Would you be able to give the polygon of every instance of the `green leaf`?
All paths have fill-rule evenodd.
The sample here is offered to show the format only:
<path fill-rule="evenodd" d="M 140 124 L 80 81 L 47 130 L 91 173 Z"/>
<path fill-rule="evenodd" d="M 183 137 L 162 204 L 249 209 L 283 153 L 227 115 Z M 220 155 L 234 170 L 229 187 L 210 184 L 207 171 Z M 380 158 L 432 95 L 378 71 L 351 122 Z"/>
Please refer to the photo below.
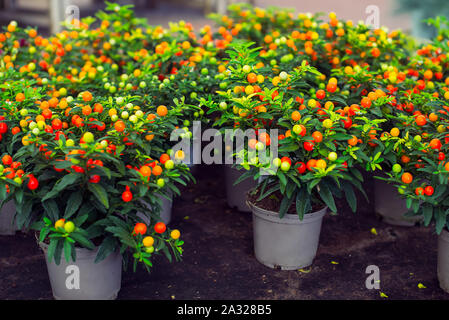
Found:
<path fill-rule="evenodd" d="M 16 209 L 17 213 L 15 217 L 16 224 L 19 229 L 23 228 L 26 222 L 30 220 L 30 216 L 32 212 L 33 201 L 26 201 L 21 204 L 16 204 Z"/>
<path fill-rule="evenodd" d="M 167 246 L 163 246 L 162 249 L 161 249 L 164 254 L 170 263 L 172 262 L 172 257 L 169 251 Z"/>
<path fill-rule="evenodd" d="M 430 205 L 424 205 L 423 207 L 424 225 L 427 226 L 430 224 L 433 214 L 433 207 Z"/>
<path fill-rule="evenodd" d="M 306 211 L 307 209 L 310 205 L 310 197 L 305 188 L 301 188 L 299 192 L 297 193 L 296 198 L 296 210 L 300 220 L 303 220 L 304 216 L 307 212 Z"/>
<path fill-rule="evenodd" d="M 241 169 L 246 171 L 247 172 L 245 172 L 239 176 L 233 184 L 234 186 L 239 184 L 243 181 L 251 177 L 253 177 L 253 173 L 251 171 L 247 171 L 245 169 Z"/>
<path fill-rule="evenodd" d="M 58 240 L 54 238 L 51 238 L 49 243 L 47 253 L 48 261 L 51 262 L 52 262 L 53 256 L 54 256 L 57 245 Z"/>
<path fill-rule="evenodd" d="M 333 196 L 328 187 L 324 184 L 320 184 L 319 187 L 319 194 L 321 198 L 329 208 L 332 212 L 337 212 L 337 210 Z"/>
<path fill-rule="evenodd" d="M 109 203 L 108 196 L 104 188 L 99 184 L 94 184 L 90 183 L 89 185 L 88 183 L 88 188 L 104 206 L 104 207 L 108 209 L 109 207 Z"/>
<path fill-rule="evenodd" d="M 407 198 L 406 201 L 406 205 L 407 209 L 411 209 L 413 199 L 411 198 Z"/>
<path fill-rule="evenodd" d="M 287 183 L 287 179 L 284 173 L 280 171 L 277 172 L 277 177 L 278 175 L 280 182 L 282 188 L 283 185 L 284 189 Z"/>
<path fill-rule="evenodd" d="M 57 204 L 55 200 L 54 199 L 50 199 L 42 202 L 42 206 L 43 206 L 47 215 L 51 217 L 53 221 L 57 221 L 59 218 L 59 209 Z"/>
<path fill-rule="evenodd" d="M 73 222 L 74 222 L 74 224 L 78 227 L 82 226 L 85 221 L 89 218 L 89 215 L 87 214 L 82 214 L 84 215 L 79 215 L 75 218 Z"/>
<path fill-rule="evenodd" d="M 94 249 L 94 244 L 83 235 L 79 232 L 75 231 L 70 234 L 70 237 L 77 242 L 82 246 L 89 249 Z"/>
<path fill-rule="evenodd" d="M 21 189 L 16 189 L 14 193 L 15 199 L 16 199 L 16 203 L 17 203 L 21 204 L 23 199 L 23 190 Z"/>
<path fill-rule="evenodd" d="M 441 185 L 437 185 L 435 189 L 435 192 L 433 196 L 434 199 L 437 199 L 443 195 L 444 195 L 445 192 L 447 188 L 447 186 L 445 185 L 439 184 Z"/>
<path fill-rule="evenodd" d="M 299 145 L 296 143 L 290 143 L 285 145 L 284 145 L 280 147 L 279 148 L 278 152 L 282 153 L 289 152 L 293 152 L 299 149 Z"/>
<path fill-rule="evenodd" d="M 352 187 L 349 183 L 343 183 L 343 188 L 345 193 L 346 199 L 353 212 L 355 213 L 357 208 L 357 200 L 354 191 Z"/>
<path fill-rule="evenodd" d="M 83 198 L 81 190 L 76 192 L 72 193 L 67 201 L 66 208 L 64 216 L 64 219 L 69 219 L 79 208 L 82 202 Z"/>
<path fill-rule="evenodd" d="M 49 233 L 51 231 L 49 227 L 45 227 L 41 229 L 39 237 L 39 241 L 42 242 L 43 242 Z"/>
<path fill-rule="evenodd" d="M 45 195 L 42 199 L 42 201 L 44 201 L 48 199 L 53 198 L 59 195 L 61 191 L 65 189 L 67 187 L 75 183 L 81 178 L 81 174 L 77 173 L 71 173 L 66 175 L 62 178 L 62 179 L 58 181 L 50 192 Z"/>
<path fill-rule="evenodd" d="M 279 217 L 282 219 L 287 212 L 291 205 L 294 197 L 290 197 L 290 198 L 286 196 L 282 199 L 279 211 Z"/>
<path fill-rule="evenodd" d="M 62 252 L 63 250 L 63 246 L 64 240 L 60 238 L 58 239 L 53 239 L 57 241 L 57 244 L 54 253 L 54 258 L 56 265 L 59 265 L 61 261 Z"/>
<path fill-rule="evenodd" d="M 436 217 L 436 231 L 438 235 L 440 234 L 446 224 L 446 214 L 447 212 L 440 208 L 439 208 L 436 210 L 437 212 L 435 219 Z"/>
<path fill-rule="evenodd" d="M 352 167 L 351 172 L 359 181 L 363 182 L 363 180 L 364 180 L 362 175 L 358 169 L 353 168 Z"/>
<path fill-rule="evenodd" d="M 7 195 L 6 185 L 2 182 L 1 184 L 0 182 L 0 200 L 2 201 L 6 199 Z"/>
<path fill-rule="evenodd" d="M 95 259 L 95 263 L 97 263 L 103 260 L 110 254 L 114 252 L 118 245 L 117 241 L 114 237 L 110 236 L 109 236 L 104 239 L 104 240 L 100 246 Z"/>
<path fill-rule="evenodd" d="M 287 184 L 286 189 L 286 195 L 288 198 L 292 198 L 293 193 L 296 189 L 296 184 L 293 182 L 289 181 Z"/>
<path fill-rule="evenodd" d="M 69 263 L 72 256 L 71 250 L 72 252 L 72 247 L 70 241 L 66 239 L 64 242 L 64 256 L 67 263 Z"/>
<path fill-rule="evenodd" d="M 260 195 L 257 200 L 258 201 L 260 201 L 270 195 L 279 190 L 280 187 L 279 184 L 277 184 L 267 190 L 265 193 L 261 194 Z"/>
<path fill-rule="evenodd" d="M 106 230 L 107 231 L 113 234 L 118 238 L 119 238 L 122 243 L 132 248 L 135 248 L 137 245 L 136 240 L 131 237 L 130 233 L 126 231 L 126 230 L 119 227 L 115 227 L 111 226 L 112 227 L 107 227 Z"/>

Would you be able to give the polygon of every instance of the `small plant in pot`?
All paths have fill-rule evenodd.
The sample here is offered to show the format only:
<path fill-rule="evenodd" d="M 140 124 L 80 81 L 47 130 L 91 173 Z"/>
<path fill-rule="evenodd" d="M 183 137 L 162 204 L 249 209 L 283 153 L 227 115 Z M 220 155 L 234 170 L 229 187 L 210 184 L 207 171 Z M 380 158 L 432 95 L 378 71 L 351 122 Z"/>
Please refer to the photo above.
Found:
<path fill-rule="evenodd" d="M 417 116 L 403 115 L 397 118 L 397 133 L 384 136 L 385 144 L 394 156 L 391 160 L 391 171 L 386 173 L 388 177 L 383 179 L 397 188 L 397 193 L 405 199 L 408 212 L 404 215 L 410 218 L 421 219 L 425 227 L 433 224 L 438 238 L 438 262 L 437 271 L 440 287 L 449 293 L 449 189 L 448 185 L 449 177 L 449 165 L 447 161 L 448 139 L 447 134 L 441 129 L 441 125 L 449 121 L 443 102 L 436 98 L 427 97 L 433 106 L 428 113 L 421 113 Z M 427 96 L 422 91 L 417 95 Z M 437 121 L 428 121 L 434 119 L 437 113 Z"/>
<path fill-rule="evenodd" d="M 231 90 L 219 92 L 221 100 L 209 106 L 217 111 L 223 101 L 234 108 L 230 110 L 222 108 L 221 122 L 233 122 L 235 128 L 244 130 L 253 129 L 254 136 L 249 136 L 247 147 L 235 153 L 240 165 L 248 171 L 238 181 L 251 177 L 258 182 L 258 186 L 248 194 L 248 202 L 253 212 L 254 243 L 256 258 L 265 265 L 288 270 L 309 266 L 312 262 L 317 251 L 322 219 L 328 209 L 335 213 L 337 209 L 334 197 L 346 199 L 352 210 L 356 211 L 355 187 L 363 193 L 361 186 L 362 176 L 354 165 L 368 163 L 375 169 L 381 161 L 378 156 L 369 158 L 378 141 L 373 136 L 373 131 L 377 133 L 379 121 L 371 120 L 364 116 L 365 110 L 353 107 L 351 115 L 346 113 L 341 99 L 329 92 L 311 90 L 322 84 L 321 74 L 314 68 L 304 63 L 289 72 L 283 71 L 273 76 L 263 68 L 256 67 L 257 50 L 244 48 L 232 62 L 229 82 Z M 249 71 L 254 73 L 254 79 L 260 79 L 257 85 L 251 82 L 253 77 L 248 76 Z M 271 148 L 279 141 L 277 153 Z M 354 116 L 349 124 L 347 119 Z M 235 44 L 236 50 L 242 50 Z"/>
<path fill-rule="evenodd" d="M 170 260 L 180 260 L 183 242 L 179 230 L 169 230 L 160 217 L 161 195 L 180 192 L 175 183 L 184 183 L 192 178 L 186 165 L 174 161 L 166 154 L 163 165 L 160 161 L 160 150 L 164 146 L 165 134 L 174 128 L 180 110 L 175 108 L 159 113 L 147 106 L 146 116 L 139 108 L 135 109 L 130 117 L 119 119 L 109 116 L 116 105 L 112 99 L 95 98 L 88 92 L 83 92 L 69 104 L 70 112 L 58 112 L 54 109 L 52 124 L 41 131 L 38 126 L 27 132 L 23 145 L 14 155 L 16 162 L 25 163 L 22 188 L 13 191 L 17 209 L 17 221 L 20 226 L 30 227 L 38 231 L 39 244 L 44 250 L 54 297 L 60 299 L 114 299 L 120 288 L 122 261 L 128 267 L 128 261 L 132 261 L 133 270 L 140 262 L 148 271 L 152 266 L 152 259 L 157 254 L 163 254 Z M 79 287 L 72 285 L 79 290 L 68 290 L 66 268 L 75 264 L 79 273 Z M 78 117 L 83 120 L 65 129 L 58 126 L 61 122 L 70 122 Z M 86 106 L 95 105 L 100 112 L 85 114 Z M 133 104 L 135 98 L 125 97 L 122 108 Z M 151 224 L 144 224 L 138 212 L 143 212 L 147 218 L 151 218 Z M 153 136 L 150 143 L 145 137 L 149 131 Z M 146 204 L 151 206 L 151 212 Z"/>

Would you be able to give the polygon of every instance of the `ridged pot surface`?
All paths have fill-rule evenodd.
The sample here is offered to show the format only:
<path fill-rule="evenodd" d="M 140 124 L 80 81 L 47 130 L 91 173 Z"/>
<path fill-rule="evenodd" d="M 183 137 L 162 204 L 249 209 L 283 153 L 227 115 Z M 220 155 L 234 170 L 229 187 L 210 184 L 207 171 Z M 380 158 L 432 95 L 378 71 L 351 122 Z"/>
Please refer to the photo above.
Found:
<path fill-rule="evenodd" d="M 322 220 L 327 211 L 327 207 L 315 212 L 305 215 L 303 220 L 299 220 L 298 215 L 292 214 L 286 214 L 281 220 L 278 213 L 260 208 L 249 202 L 253 215 L 254 252 L 257 260 L 263 264 L 271 268 L 279 268 L 283 270 L 293 270 L 303 268 L 311 265 L 316 255 L 319 242 Z"/>
<path fill-rule="evenodd" d="M 48 249 L 48 245 L 40 241 L 39 246 L 43 249 L 48 271 L 50 281 L 54 298 L 58 300 L 115 300 L 121 287 L 122 261 L 122 255 L 118 252 L 112 253 L 98 264 L 94 262 L 99 246 L 92 250 L 81 248 L 76 248 L 76 261 L 67 263 L 62 252 L 61 263 L 57 266 L 53 259 L 50 263 L 47 255 Z"/>

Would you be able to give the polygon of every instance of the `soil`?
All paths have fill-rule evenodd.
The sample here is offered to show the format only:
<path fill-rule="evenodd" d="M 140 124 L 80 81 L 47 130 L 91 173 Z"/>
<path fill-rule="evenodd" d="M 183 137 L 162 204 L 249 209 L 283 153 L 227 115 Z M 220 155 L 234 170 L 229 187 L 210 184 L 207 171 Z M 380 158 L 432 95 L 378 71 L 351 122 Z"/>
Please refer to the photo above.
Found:
<path fill-rule="evenodd" d="M 170 264 L 163 256 L 157 256 L 151 275 L 141 268 L 134 274 L 130 269 L 123 273 L 121 290 L 117 299 L 232 299 L 236 300 L 253 299 L 351 299 L 373 300 L 412 299 L 449 299 L 449 294 L 439 288 L 436 271 L 437 257 L 437 238 L 432 227 L 401 227 L 385 224 L 375 215 L 372 206 L 359 197 L 359 210 L 355 215 L 342 203 L 338 203 L 338 216 L 328 215 L 324 217 L 318 252 L 311 269 L 298 271 L 283 271 L 270 269 L 257 262 L 254 256 L 252 238 L 252 217 L 250 213 L 244 213 L 228 208 L 226 204 L 223 166 L 201 166 L 196 168 L 197 184 L 182 190 L 182 196 L 174 200 L 173 215 L 170 227 L 181 229 L 185 252 L 183 262 Z M 27 234 L 19 232 L 14 236 L 0 236 L 0 299 L 53 299 L 44 258 L 31 231 Z M 368 276 L 366 270 L 369 265 L 379 266 L 380 274 L 380 290 L 366 288 L 365 283 Z M 372 186 L 370 178 L 366 184 L 368 194 L 372 199 Z M 380 298 L 380 292 L 384 293 L 389 298 Z M 426 288 L 417 288 L 421 282 Z M 371 232 L 372 228 L 376 229 L 377 235 Z"/>

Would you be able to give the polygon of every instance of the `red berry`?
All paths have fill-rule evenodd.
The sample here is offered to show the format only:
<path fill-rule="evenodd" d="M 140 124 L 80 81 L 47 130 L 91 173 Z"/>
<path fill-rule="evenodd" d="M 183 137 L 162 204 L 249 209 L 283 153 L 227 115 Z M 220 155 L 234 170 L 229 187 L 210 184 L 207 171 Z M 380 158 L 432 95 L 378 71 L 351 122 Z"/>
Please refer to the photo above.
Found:
<path fill-rule="evenodd" d="M 8 131 L 8 127 L 6 123 L 2 122 L 0 122 L 0 134 L 3 134 L 7 132 Z"/>
<path fill-rule="evenodd" d="M 326 98 L 325 97 L 325 91 L 323 90 L 318 90 L 316 93 L 316 98 L 321 100 L 322 99 Z"/>
<path fill-rule="evenodd" d="M 428 196 L 429 196 L 433 195 L 434 191 L 434 188 L 431 186 L 427 186 L 424 190 L 424 194 Z"/>
<path fill-rule="evenodd" d="M 342 120 L 343 124 L 345 129 L 347 129 L 351 128 L 352 124 L 352 121 L 350 117 L 347 118 Z"/>
<path fill-rule="evenodd" d="M 297 167 L 297 171 L 301 174 L 302 174 L 306 171 L 307 167 L 305 163 L 303 162 L 300 162 L 296 163 Z"/>
<path fill-rule="evenodd" d="M 72 165 L 72 168 L 75 172 L 79 173 L 83 173 L 85 172 L 84 168 L 83 168 L 80 166 L 76 165 Z"/>
<path fill-rule="evenodd" d="M 125 202 L 130 202 L 132 200 L 133 196 L 131 192 L 129 191 L 124 191 L 122 194 L 122 200 Z"/>
<path fill-rule="evenodd" d="M 94 183 L 99 183 L 101 179 L 99 175 L 92 175 L 89 180 L 89 182 Z"/>
<path fill-rule="evenodd" d="M 314 149 L 314 145 L 313 142 L 307 141 L 303 144 L 305 150 L 307 151 L 311 151 Z"/>
<path fill-rule="evenodd" d="M 162 222 L 158 222 L 157 224 L 156 222 L 154 229 L 156 233 L 160 233 L 161 234 L 165 232 L 166 230 L 166 225 Z"/>
<path fill-rule="evenodd" d="M 38 188 L 39 184 L 38 180 L 33 176 L 30 176 L 30 178 L 28 182 L 27 186 L 29 189 L 30 190 L 34 190 Z"/>

